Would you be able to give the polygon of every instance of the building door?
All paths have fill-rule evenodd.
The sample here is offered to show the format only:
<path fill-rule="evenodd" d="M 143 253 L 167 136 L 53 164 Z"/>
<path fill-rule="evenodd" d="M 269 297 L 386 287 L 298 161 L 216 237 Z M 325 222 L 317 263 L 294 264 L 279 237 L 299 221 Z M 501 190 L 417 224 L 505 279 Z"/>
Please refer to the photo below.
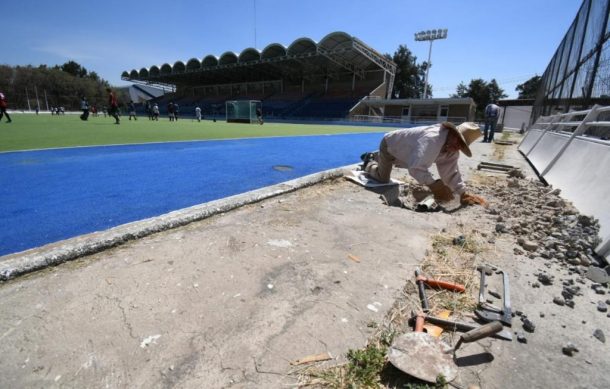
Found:
<path fill-rule="evenodd" d="M 441 121 L 447 121 L 448 117 L 449 106 L 447 105 L 442 105 L 440 106 L 439 107 L 438 116 L 438 120 Z"/>
<path fill-rule="evenodd" d="M 401 117 L 401 122 L 409 122 L 410 120 L 410 106 L 405 106 L 402 108 Z"/>

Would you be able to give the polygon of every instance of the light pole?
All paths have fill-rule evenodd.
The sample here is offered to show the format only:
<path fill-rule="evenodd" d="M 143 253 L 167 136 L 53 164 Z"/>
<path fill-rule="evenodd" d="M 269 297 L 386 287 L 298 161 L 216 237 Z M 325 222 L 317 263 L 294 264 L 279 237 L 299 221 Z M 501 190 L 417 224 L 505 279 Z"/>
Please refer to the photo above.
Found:
<path fill-rule="evenodd" d="M 429 30 L 420 32 L 415 34 L 415 41 L 430 41 L 429 52 L 426 70 L 425 78 L 424 91 L 422 99 L 425 99 L 427 95 L 428 83 L 428 76 L 429 70 L 431 66 L 431 58 L 432 44 L 434 40 L 447 38 L 447 29 L 437 29 L 433 30 Z"/>

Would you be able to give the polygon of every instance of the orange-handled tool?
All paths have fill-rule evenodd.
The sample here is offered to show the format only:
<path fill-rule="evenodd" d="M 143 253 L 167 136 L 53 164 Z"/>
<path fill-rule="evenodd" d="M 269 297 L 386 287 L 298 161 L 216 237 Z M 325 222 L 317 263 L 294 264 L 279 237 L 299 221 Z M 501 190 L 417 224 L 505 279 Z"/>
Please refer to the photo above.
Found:
<path fill-rule="evenodd" d="M 414 332 L 424 332 L 425 318 L 425 314 L 420 312 L 416 316 Z"/>
<path fill-rule="evenodd" d="M 465 291 L 464 285 L 452 283 L 444 281 L 430 279 L 422 275 L 418 275 L 416 279 L 418 281 L 420 281 L 431 287 L 435 287 L 444 289 L 461 293 Z"/>

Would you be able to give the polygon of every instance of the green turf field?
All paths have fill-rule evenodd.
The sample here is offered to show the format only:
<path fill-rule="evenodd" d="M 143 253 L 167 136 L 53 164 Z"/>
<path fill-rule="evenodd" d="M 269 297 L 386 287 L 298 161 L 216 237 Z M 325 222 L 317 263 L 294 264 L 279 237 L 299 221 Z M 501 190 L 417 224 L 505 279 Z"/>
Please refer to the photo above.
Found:
<path fill-rule="evenodd" d="M 147 117 L 139 117 L 137 121 L 129 121 L 126 116 L 121 117 L 121 125 L 115 125 L 112 117 L 91 117 L 85 122 L 80 120 L 78 115 L 67 114 L 62 116 L 23 114 L 11 114 L 12 123 L 8 124 L 3 119 L 0 125 L 0 151 L 25 150 L 92 145 L 123 144 L 176 141 L 254 137 L 281 136 L 367 132 L 385 132 L 388 128 L 356 126 L 289 124 L 285 123 L 245 124 L 229 123 L 220 120 L 216 122 L 205 120 L 201 122 L 191 119 L 181 119 L 177 122 L 171 122 L 166 118 L 151 122 Z"/>

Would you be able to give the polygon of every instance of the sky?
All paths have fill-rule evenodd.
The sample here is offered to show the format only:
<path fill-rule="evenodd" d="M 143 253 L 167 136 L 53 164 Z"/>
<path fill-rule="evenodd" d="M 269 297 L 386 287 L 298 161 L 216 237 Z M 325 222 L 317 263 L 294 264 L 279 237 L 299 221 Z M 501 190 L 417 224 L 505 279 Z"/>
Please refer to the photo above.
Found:
<path fill-rule="evenodd" d="M 121 79 L 121 72 L 181 60 L 185 62 L 192 58 L 201 59 L 209 54 L 218 56 L 227 51 L 238 53 L 251 46 L 261 50 L 270 43 L 278 43 L 288 46 L 297 39 L 305 36 L 318 42 L 331 32 L 342 31 L 359 39 L 382 54 L 393 54 L 402 43 L 417 57 L 417 63 L 428 60 L 429 42 L 415 42 L 414 33 L 441 28 L 449 29 L 447 39 L 433 41 L 429 81 L 433 89 L 433 97 L 446 97 L 454 93 L 459 82 L 467 84 L 473 79 L 495 80 L 510 98 L 517 98 L 516 86 L 534 76 L 542 74 L 581 6 L 582 0 L 275 0 L 173 0 L 115 1 L 92 2 L 85 0 L 29 0 L 5 1 L 1 4 L 2 45 L 0 64 L 17 65 L 54 65 L 73 60 L 116 86 L 131 85 Z"/>

